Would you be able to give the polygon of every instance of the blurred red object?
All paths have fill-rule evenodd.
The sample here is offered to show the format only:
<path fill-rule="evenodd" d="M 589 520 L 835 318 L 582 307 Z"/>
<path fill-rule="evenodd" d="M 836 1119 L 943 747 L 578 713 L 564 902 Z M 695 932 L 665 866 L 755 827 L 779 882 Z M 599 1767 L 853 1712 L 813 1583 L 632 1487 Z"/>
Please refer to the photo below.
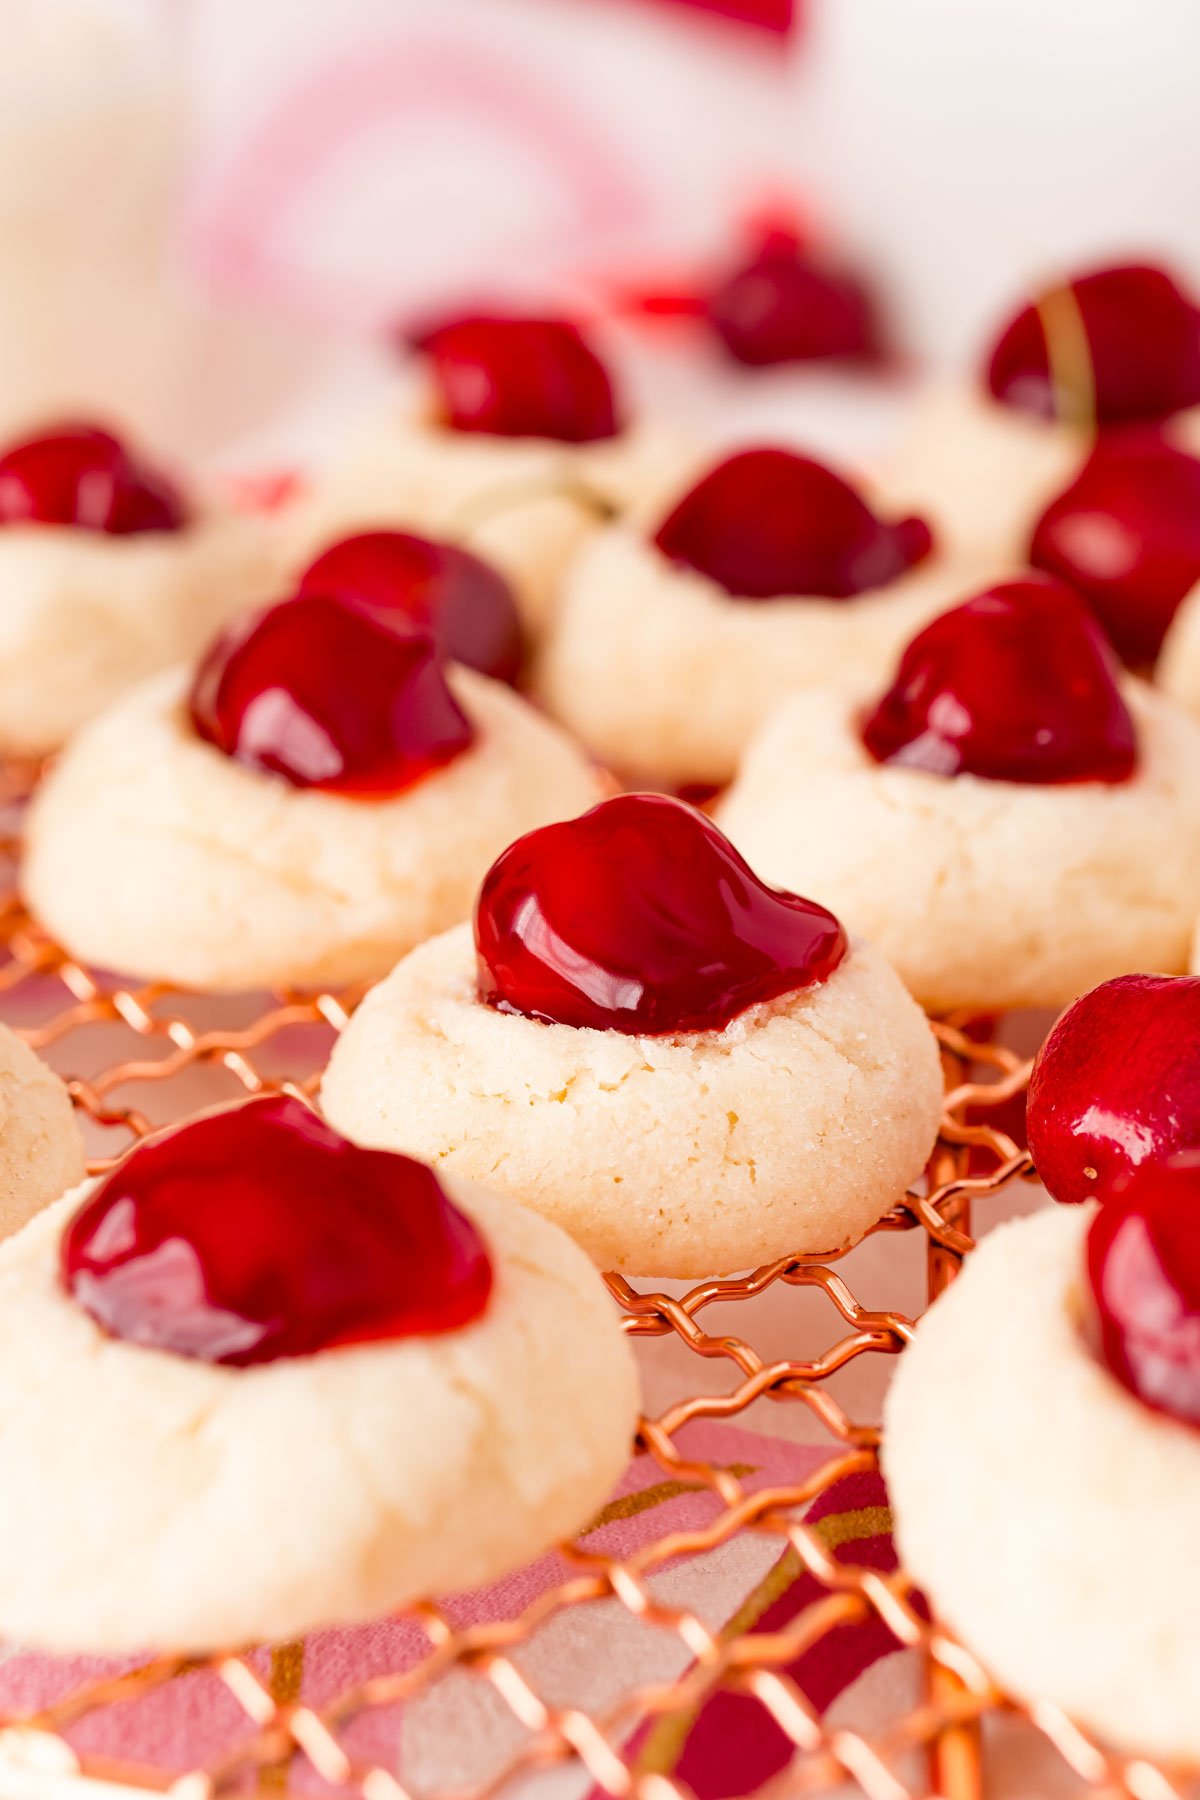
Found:
<path fill-rule="evenodd" d="M 234 508 L 241 511 L 271 513 L 280 509 L 303 491 L 305 484 L 303 476 L 295 469 L 280 469 L 251 473 L 237 473 L 230 476 L 225 485 L 226 498 Z"/>
<path fill-rule="evenodd" d="M 631 319 L 693 321 L 708 329 L 731 360 L 753 367 L 825 360 L 880 363 L 886 360 L 885 334 L 880 327 L 878 308 L 870 286 L 813 240 L 813 234 L 800 206 L 785 193 L 768 193 L 760 203 L 745 212 L 738 224 L 739 247 L 725 263 L 617 279 L 600 277 L 597 283 L 611 311 Z"/>
<path fill-rule="evenodd" d="M 872 296 L 855 275 L 809 250 L 795 231 L 772 230 L 765 233 L 757 246 L 714 284 L 706 299 L 705 314 L 732 358 L 750 367 L 817 360 L 877 360 L 882 352 Z"/>
<path fill-rule="evenodd" d="M 660 4 L 669 4 L 706 12 L 782 35 L 788 35 L 798 22 L 799 10 L 798 0 L 659 0 Z"/>

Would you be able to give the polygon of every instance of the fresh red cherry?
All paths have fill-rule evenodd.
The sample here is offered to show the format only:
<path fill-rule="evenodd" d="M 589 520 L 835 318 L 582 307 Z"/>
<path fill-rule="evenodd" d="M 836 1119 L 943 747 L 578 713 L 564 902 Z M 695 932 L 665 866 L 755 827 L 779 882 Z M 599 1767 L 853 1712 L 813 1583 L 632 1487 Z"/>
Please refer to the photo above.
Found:
<path fill-rule="evenodd" d="M 679 502 L 660 527 L 654 541 L 665 556 L 708 577 L 734 596 L 752 601 L 794 596 L 848 598 L 894 581 L 929 554 L 933 540 L 925 522 L 912 516 L 891 524 L 879 518 L 853 488 L 821 463 L 781 448 L 757 448 L 741 452 L 718 464 Z"/>
<path fill-rule="evenodd" d="M 372 799 L 398 794 L 466 749 L 474 740 L 474 730 L 449 688 L 435 644 L 428 635 L 397 630 L 360 607 L 323 595 L 303 595 L 270 607 L 219 638 L 200 665 L 189 697 L 190 719 L 198 735 L 241 764 L 301 786 Z"/>
<path fill-rule="evenodd" d="M 488 1252 L 473 1223 L 452 1204 L 431 1168 L 398 1154 L 355 1147 L 294 1098 L 267 1097 L 197 1119 L 136 1148 L 91 1194 L 69 1224 L 61 1247 L 61 1277 L 69 1293 L 110 1335 L 145 1348 L 240 1367 L 357 1344 L 447 1333 L 481 1316 L 493 1282 Z"/>
<path fill-rule="evenodd" d="M 512 683 L 520 670 L 523 648 L 520 622 L 509 584 L 495 569 L 459 546 L 396 531 L 377 531 L 349 537 L 328 549 L 300 576 L 299 593 L 327 595 L 366 607 L 387 622 L 432 635 L 446 657 L 477 669 L 495 679 Z"/>
<path fill-rule="evenodd" d="M 1112 979 L 1079 998 L 1059 1019 L 1038 1053 L 1030 1079 L 1027 1115 L 1029 1143 L 1040 1178 L 1055 1199 L 1069 1204 L 1107 1195 L 1114 1182 L 1149 1160 L 1162 1161 L 1181 1149 L 1200 1149 L 1200 978 L 1131 974 Z"/>
<path fill-rule="evenodd" d="M 575 820 L 538 829 L 519 839 L 499 857 L 484 880 L 474 915 L 479 995 L 497 1009 L 548 1022 L 647 1036 L 722 1029 L 749 1006 L 825 981 L 848 951 L 839 922 L 820 905 L 765 886 L 713 824 L 690 806 L 665 796 L 634 794 L 608 800 Z"/>
<path fill-rule="evenodd" d="M 1135 726 L 1117 685 L 1115 659 L 1085 603 L 1066 586 L 1043 576 L 1000 585 L 942 614 L 914 638 L 902 655 L 895 681 L 862 723 L 860 737 L 878 763 L 898 765 L 942 776 L 965 774 L 1012 783 L 1057 784 L 1090 781 L 1117 783 L 1131 777 L 1137 762 Z"/>
<path fill-rule="evenodd" d="M 1200 310 L 1164 270 L 1146 266 L 1120 266 L 1087 273 L 1018 312 L 997 340 L 988 365 L 987 384 L 994 398 L 1042 416 L 1089 424 L 1106 424 L 1159 419 L 1200 402 Z M 1061 321 L 1054 357 L 1048 353 L 1047 330 L 1054 334 L 1056 319 Z"/>
<path fill-rule="evenodd" d="M 87 425 L 67 427 L 17 443 L 0 456 L 0 524 L 38 524 L 70 526 L 115 536 L 182 529 L 188 521 L 184 500 L 165 476 L 135 459 L 112 434 Z"/>
<path fill-rule="evenodd" d="M 469 316 L 437 325 L 417 338 L 416 345 L 427 357 L 436 393 L 439 422 L 454 430 L 506 437 L 535 437 L 577 444 L 610 438 L 619 430 L 613 391 L 608 372 L 575 325 L 564 319 Z"/>
<path fill-rule="evenodd" d="M 1156 431 L 1131 429 L 1102 436 L 1075 482 L 1051 503 L 1035 527 L 1029 558 L 1034 565 L 1071 582 L 1087 598 L 1120 654 L 1132 664 L 1153 662 L 1178 605 L 1200 580 L 1200 459 L 1166 442 Z"/>
<path fill-rule="evenodd" d="M 873 302 L 861 283 L 852 275 L 806 252 L 792 236 L 770 234 L 750 259 L 741 263 L 713 288 L 706 300 L 706 315 L 731 356 L 746 366 L 763 366 L 822 359 L 865 359 L 878 356 L 879 346 Z"/>
<path fill-rule="evenodd" d="M 1112 1197 L 1099 1208 L 1087 1234 L 1085 1259 L 1091 1309 L 1085 1325 L 1104 1364 L 1120 1383 L 1149 1406 L 1193 1426 L 1200 1425 L 1200 1152 L 1186 1149 L 1164 1163 L 1146 1162 L 1118 1183 Z"/>

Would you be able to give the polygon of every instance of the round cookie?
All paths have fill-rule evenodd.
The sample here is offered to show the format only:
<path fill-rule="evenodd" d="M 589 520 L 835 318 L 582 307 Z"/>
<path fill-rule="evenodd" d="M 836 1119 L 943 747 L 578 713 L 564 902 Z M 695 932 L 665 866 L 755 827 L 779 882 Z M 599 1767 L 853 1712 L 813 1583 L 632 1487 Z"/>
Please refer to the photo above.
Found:
<path fill-rule="evenodd" d="M 85 1166 L 83 1140 L 67 1090 L 60 1078 L 9 1028 L 0 1024 L 0 1238 L 9 1237 L 38 1212 L 84 1178 Z"/>
<path fill-rule="evenodd" d="M 197 651 L 215 630 L 265 597 L 274 578 L 273 549 L 260 521 L 201 504 L 168 526 L 86 525 L 38 517 L 37 493 L 14 506 L 7 469 L 46 445 L 99 446 L 99 455 L 126 455 L 106 433 L 78 431 L 16 447 L 0 460 L 0 748 L 9 754 L 40 756 L 55 750 L 75 730 L 136 681 Z M 63 514 L 57 490 L 41 504 L 41 513 Z M 78 479 L 86 501 L 86 482 L 106 473 L 83 469 Z"/>
<path fill-rule="evenodd" d="M 344 1347 L 243 1368 L 209 1363 L 109 1337 L 60 1283 L 59 1238 L 90 1186 L 74 1191 L 0 1251 L 0 1455 L 23 1474 L 0 1491 L 0 1630 L 10 1639 L 55 1650 L 117 1654 L 159 1647 L 200 1653 L 231 1644 L 296 1637 L 320 1625 L 378 1617 L 426 1595 L 486 1584 L 588 1524 L 626 1465 L 637 1415 L 637 1374 L 615 1310 L 590 1265 L 565 1234 L 526 1210 L 456 1183 L 452 1200 L 476 1224 L 491 1255 L 495 1284 L 482 1317 L 446 1335 Z"/>
<path fill-rule="evenodd" d="M 595 534 L 567 575 L 559 621 L 535 673 L 535 688 L 548 709 L 607 763 L 673 784 L 726 782 L 765 714 L 791 693 L 808 687 L 843 685 L 884 671 L 911 633 L 977 584 L 978 567 L 934 561 L 884 588 L 846 601 L 801 596 L 757 604 L 734 598 L 700 573 L 671 565 L 652 543 L 628 525 L 612 525 Z"/>
<path fill-rule="evenodd" d="M 453 317 L 407 337 L 406 347 L 417 353 L 419 370 L 414 401 L 379 421 L 292 511 L 286 524 L 298 565 L 349 532 L 398 525 L 445 535 L 490 560 L 512 582 L 526 631 L 536 642 L 557 611 L 560 583 L 570 559 L 602 518 L 653 503 L 679 480 L 689 452 L 673 432 L 626 420 L 605 363 L 570 320 L 507 314 Z"/>
<path fill-rule="evenodd" d="M 281 525 L 297 571 L 325 547 L 352 533 L 392 526 L 429 531 L 459 542 L 496 566 L 512 584 L 526 630 L 535 641 L 546 633 L 557 610 L 563 577 L 574 556 L 607 516 L 646 504 L 646 495 L 666 495 L 677 483 L 689 452 L 669 430 L 635 426 L 614 441 L 574 447 L 549 440 L 492 437 L 456 432 L 412 419 L 390 417 L 368 432 L 291 509 Z"/>
<path fill-rule="evenodd" d="M 331 1122 L 357 1142 L 416 1153 L 453 1176 L 484 1180 L 563 1224 L 601 1266 L 641 1275 L 697 1277 L 746 1268 L 791 1253 L 834 1249 L 863 1234 L 921 1173 L 936 1136 L 943 1093 L 936 1044 L 926 1022 L 880 955 L 859 943 L 823 983 L 746 1009 L 721 1031 L 644 1035 L 550 1023 L 496 1010 L 479 999 L 470 927 L 464 924 L 418 948 L 366 997 L 336 1046 L 324 1079 L 321 1101 Z"/>
<path fill-rule="evenodd" d="M 582 551 L 568 575 L 560 617 L 535 670 L 535 688 L 549 710 L 610 764 L 667 786 L 726 782 L 765 712 L 797 688 L 838 684 L 883 670 L 911 632 L 971 588 L 971 572 L 930 555 L 930 536 L 920 520 L 886 521 L 877 517 L 850 484 L 819 463 L 784 449 L 745 450 L 711 468 L 650 535 L 626 523 L 606 528 Z"/>
<path fill-rule="evenodd" d="M 1195 1629 L 1200 1583 L 1193 1538 L 1200 1483 L 1200 1433 L 1151 1410 L 1123 1388 L 1093 1354 L 1079 1330 L 1084 1238 L 1096 1209 L 1091 1206 L 1050 1208 L 991 1232 L 922 1322 L 899 1364 L 885 1403 L 883 1463 L 902 1561 L 937 1613 L 1006 1689 L 1025 1701 L 1050 1701 L 1118 1749 L 1191 1762 L 1200 1756 L 1200 1644 Z"/>
<path fill-rule="evenodd" d="M 1154 673 L 1156 683 L 1166 694 L 1193 713 L 1200 713 L 1200 583 L 1182 599 L 1166 632 Z"/>
<path fill-rule="evenodd" d="M 1074 480 L 1088 458 L 1094 437 L 1077 424 L 1043 417 L 996 401 L 983 390 L 964 383 L 935 385 L 917 398 L 911 423 L 897 451 L 881 473 L 880 489 L 893 506 L 916 510 L 928 517 L 951 556 L 986 559 L 999 565 L 1019 566 L 1026 557 L 1033 526 L 1049 503 Z"/>
<path fill-rule="evenodd" d="M 138 680 L 198 650 L 212 632 L 265 597 L 271 582 L 270 560 L 257 525 L 251 519 L 217 514 L 191 525 L 179 543 L 163 534 L 114 541 L 50 526 L 0 529 L 0 742 L 9 754 L 39 756 L 57 749 L 76 730 Z"/>
<path fill-rule="evenodd" d="M 1123 677 L 1111 696 L 1136 736 L 1136 763 L 1128 780 L 1007 780 L 876 761 L 864 743 L 859 725 L 874 696 L 808 692 L 788 701 L 766 722 L 716 813 L 722 827 L 762 878 L 797 890 L 819 892 L 851 929 L 866 934 L 891 961 L 918 999 L 931 1010 L 1058 1006 L 1114 975 L 1137 969 L 1183 972 L 1200 896 L 1200 729 L 1185 713 L 1134 677 Z M 994 706 L 1003 717 L 1010 703 L 998 686 Z"/>
<path fill-rule="evenodd" d="M 186 713 L 191 671 L 172 670 L 150 679 L 79 733 L 41 786 L 27 814 L 21 889 L 39 920 L 71 953 L 95 965 L 208 989 L 341 985 L 376 977 L 414 944 L 468 914 L 476 887 L 489 862 L 514 834 L 544 821 L 570 816 L 593 802 L 602 790 L 599 775 L 566 737 L 505 686 L 452 664 L 447 683 L 476 730 L 472 745 L 395 797 L 364 800 L 299 788 L 236 762 L 196 734 Z"/>

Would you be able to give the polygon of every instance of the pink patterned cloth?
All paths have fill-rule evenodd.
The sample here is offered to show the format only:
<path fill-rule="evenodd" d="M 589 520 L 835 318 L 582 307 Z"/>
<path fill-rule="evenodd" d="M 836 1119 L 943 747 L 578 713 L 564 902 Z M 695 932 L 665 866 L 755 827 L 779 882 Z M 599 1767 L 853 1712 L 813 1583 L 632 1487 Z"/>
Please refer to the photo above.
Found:
<path fill-rule="evenodd" d="M 468 1746 L 467 1779 L 479 1779 L 521 1743 L 520 1731 L 486 1683 L 459 1673 L 426 1696 L 362 1713 L 341 1736 L 355 1761 L 380 1765 L 423 1786 L 462 1778 L 461 1746 Z M 224 1682 L 208 1671 L 194 1671 L 134 1699 L 89 1713 L 63 1733 L 80 1754 L 177 1773 L 227 1757 L 252 1734 L 249 1722 Z M 639 1623 L 615 1600 L 560 1614 L 544 1656 L 537 1645 L 516 1657 L 533 1684 L 550 1701 L 603 1707 L 642 1683 L 681 1674 L 690 1660 L 677 1639 Z M 714 1554 L 668 1566 L 654 1579 L 675 1604 L 693 1606 L 711 1628 L 772 1630 L 795 1618 L 821 1591 L 771 1536 L 746 1533 Z M 744 1793 L 786 1764 L 787 1741 L 756 1701 L 721 1692 L 669 1739 L 654 1727 L 637 1731 L 627 1750 L 646 1766 L 676 1769 L 704 1800 Z M 297 1698 L 318 1708 L 367 1678 L 411 1669 L 430 1649 L 424 1630 L 411 1620 L 391 1619 L 369 1625 L 316 1632 L 287 1660 Z M 668 1533 L 704 1527 L 717 1517 L 721 1504 L 707 1488 L 669 1477 L 647 1454 L 632 1463 L 612 1500 L 582 1542 L 621 1559 Z M 678 1446 L 686 1456 L 736 1470 L 746 1491 L 802 1481 L 820 1463 L 824 1452 L 720 1423 L 696 1422 L 679 1433 Z M 809 1510 L 839 1557 L 884 1570 L 895 1566 L 882 1487 L 877 1477 L 851 1477 L 836 1484 Z M 0 1664 L 0 1711 L 9 1718 L 37 1713 L 87 1683 L 137 1667 L 140 1659 L 66 1658 L 13 1650 Z M 788 1671 L 815 1704 L 824 1708 L 896 1645 L 878 1622 L 840 1629 Z M 459 1626 L 514 1618 L 571 1570 L 556 1552 L 492 1586 L 448 1601 L 446 1613 Z M 332 1790 L 302 1757 L 291 1770 L 291 1791 L 328 1795 Z M 272 1653 L 260 1649 L 247 1659 L 265 1682 L 272 1678 Z"/>

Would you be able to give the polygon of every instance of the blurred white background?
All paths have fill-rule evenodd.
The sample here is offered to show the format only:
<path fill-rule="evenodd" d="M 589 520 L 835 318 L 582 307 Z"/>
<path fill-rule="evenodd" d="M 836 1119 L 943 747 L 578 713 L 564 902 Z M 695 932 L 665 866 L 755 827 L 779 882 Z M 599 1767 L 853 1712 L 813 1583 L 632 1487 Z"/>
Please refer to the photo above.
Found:
<path fill-rule="evenodd" d="M 646 258 L 721 248 L 739 211 L 767 186 L 793 186 L 819 222 L 879 272 L 906 342 L 931 356 L 961 356 L 1026 275 L 1100 253 L 1166 252 L 1200 275 L 1200 165 L 1194 121 L 1200 14 L 1193 0 L 807 0 L 787 38 L 724 22 L 691 7 L 651 0 L 340 0 L 337 6 L 280 0 L 193 0 L 192 58 L 205 156 L 198 219 L 230 272 L 292 293 L 320 313 L 371 320 L 400 304 L 480 281 L 528 285 Z"/>
<path fill-rule="evenodd" d="M 822 239 L 845 248 L 877 283 L 895 344 L 931 362 L 961 361 L 1028 282 L 1092 256 L 1152 254 L 1200 277 L 1200 166 L 1192 120 L 1200 30 L 1196 0 L 799 0 L 786 32 L 720 17 L 689 0 L 177 0 L 6 0 L 4 187 L 0 194 L 0 341 L 9 344 L 9 420 L 42 396 L 80 390 L 162 429 L 200 441 L 242 430 L 303 377 L 324 380 L 330 348 L 436 303 L 498 292 L 590 303 L 612 282 L 680 272 L 729 253 L 739 221 L 766 196 L 789 195 Z M 786 20 L 789 0 L 708 0 L 710 6 Z M 154 273 L 168 241 L 175 279 L 169 306 Z"/>

